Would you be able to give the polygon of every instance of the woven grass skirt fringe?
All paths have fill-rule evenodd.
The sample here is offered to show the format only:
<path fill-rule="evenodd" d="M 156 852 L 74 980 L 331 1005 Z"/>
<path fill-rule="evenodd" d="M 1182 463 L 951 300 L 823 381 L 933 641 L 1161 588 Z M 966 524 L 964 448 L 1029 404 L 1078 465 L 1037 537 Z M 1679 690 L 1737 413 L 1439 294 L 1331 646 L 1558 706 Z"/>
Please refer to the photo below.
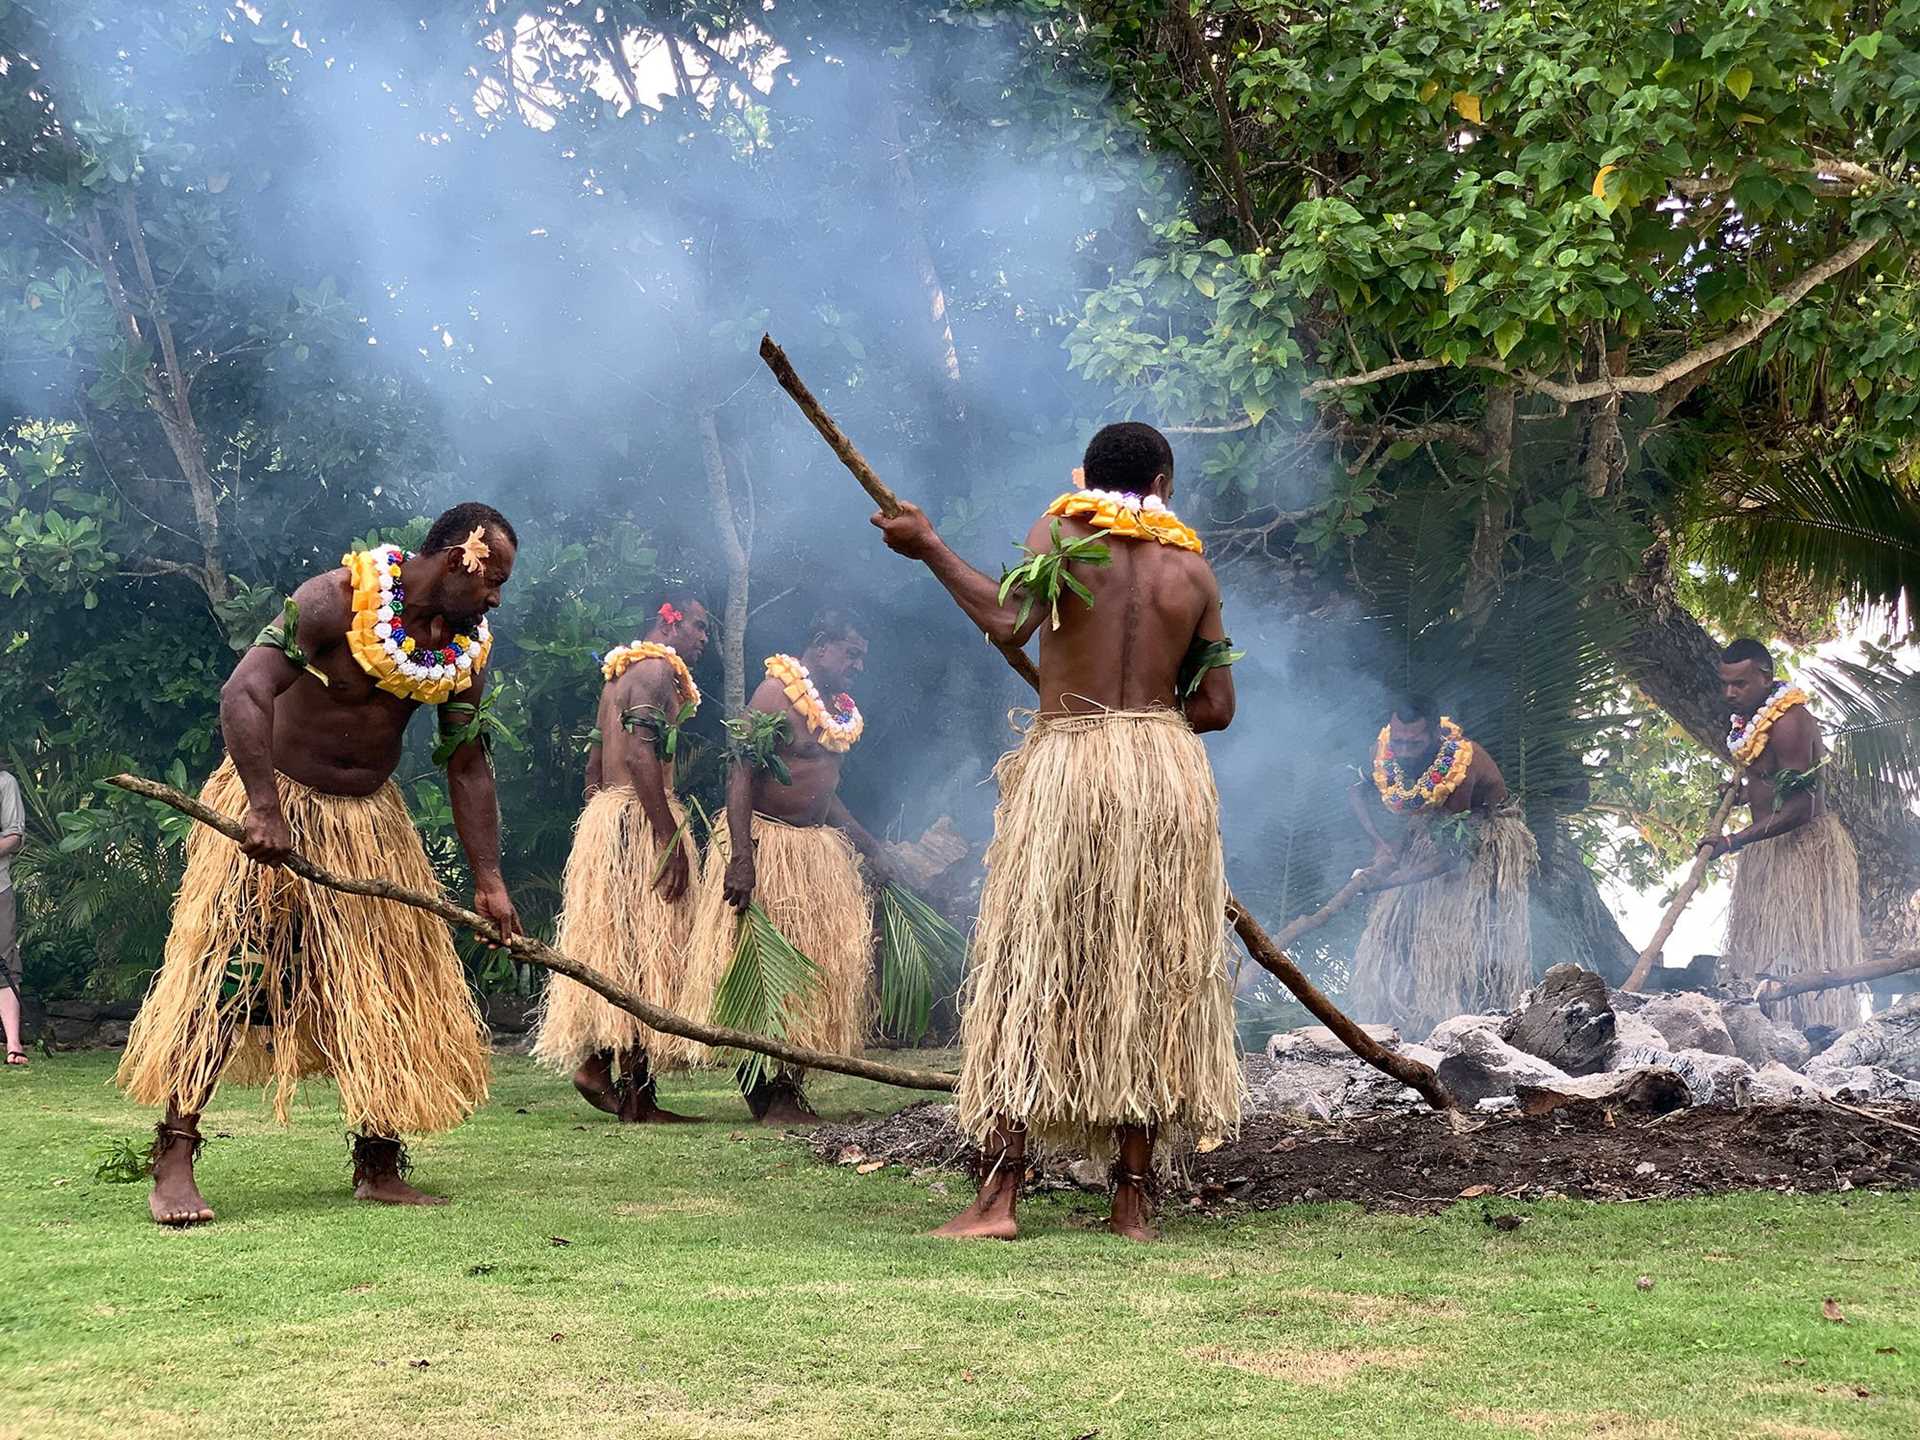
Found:
<path fill-rule="evenodd" d="M 283 1124 L 299 1078 L 323 1074 L 335 1078 L 348 1128 L 382 1136 L 442 1132 L 463 1121 L 488 1096 L 488 1038 L 445 924 L 433 916 L 398 903 L 336 892 L 247 859 L 237 845 L 207 827 L 196 827 L 187 844 L 187 861 L 160 970 L 133 1025 L 116 1083 L 138 1104 L 203 1110 L 221 1081 L 273 1085 L 274 1113 Z M 390 782 L 366 798 L 320 793 L 283 776 L 276 777 L 280 802 L 298 852 L 337 875 L 383 879 L 431 894 L 441 889 L 397 787 Z M 229 759 L 214 772 L 199 796 L 207 806 L 237 819 L 247 808 L 244 788 Z"/>
<path fill-rule="evenodd" d="M 1838 817 L 1828 811 L 1802 827 L 1740 851 L 1730 898 L 1725 950 L 1730 973 L 1751 979 L 1763 973 L 1784 979 L 1800 974 L 1855 965 L 1865 962 L 1858 862 L 1855 846 Z M 1769 1013 L 1803 1029 L 1818 1024 L 1847 1029 L 1859 1024 L 1861 987 L 1846 987 L 1796 996 L 1766 1008 Z"/>
<path fill-rule="evenodd" d="M 1043 1144 L 1109 1159 L 1117 1126 L 1156 1126 L 1168 1136 L 1162 1160 L 1194 1137 L 1231 1135 L 1238 1128 L 1242 1088 L 1226 963 L 1225 880 L 1215 784 L 1204 747 L 1182 717 L 1167 709 L 1039 719 L 997 769 L 1000 793 L 962 1009 L 963 1062 L 956 1103 L 962 1131 L 982 1143 L 1003 1117 L 1021 1124 Z"/>
<path fill-rule="evenodd" d="M 822 978 L 805 1002 L 789 1004 L 786 1040 L 800 1046 L 843 1055 L 858 1054 L 874 1022 L 877 994 L 873 981 L 873 902 L 852 844 L 839 829 L 829 826 L 793 826 L 757 813 L 751 819 L 757 874 L 755 896 L 777 929 L 819 968 Z M 724 898 L 724 874 L 732 852 L 728 825 L 720 823 L 710 837 L 695 916 L 689 966 L 681 998 L 681 1013 L 703 1019 L 710 1015 L 715 990 L 733 960 L 738 918 Z M 714 1063 L 712 1050 L 696 1046 L 701 1063 Z M 799 1072 L 782 1066 L 779 1074 L 792 1080 Z"/>
<path fill-rule="evenodd" d="M 1352 981 L 1349 987 L 1350 1011 L 1356 1020 L 1396 1025 L 1410 1038 L 1424 1037 L 1440 1021 L 1459 1015 L 1511 1008 L 1532 981 L 1529 908 L 1531 876 L 1538 863 L 1538 845 L 1516 807 L 1508 806 L 1475 825 L 1474 854 L 1467 867 L 1381 893 L 1375 900 L 1355 950 Z M 1443 843 L 1430 828 L 1415 837 L 1406 862 L 1415 866 L 1436 859 Z"/>
<path fill-rule="evenodd" d="M 558 949 L 666 1009 L 678 1008 L 701 873 L 698 854 L 689 832 L 680 836 L 691 866 L 688 889 L 676 903 L 664 899 L 656 883 L 665 851 L 635 790 L 622 786 L 600 790 L 590 799 L 579 820 L 564 875 L 562 911 L 554 944 Z M 643 1049 L 652 1074 L 686 1068 L 696 1056 L 693 1043 L 653 1030 L 583 985 L 554 975 L 545 990 L 532 1056 L 561 1074 L 570 1074 L 595 1052 Z M 676 827 L 686 831 L 685 810 L 669 797 Z"/>

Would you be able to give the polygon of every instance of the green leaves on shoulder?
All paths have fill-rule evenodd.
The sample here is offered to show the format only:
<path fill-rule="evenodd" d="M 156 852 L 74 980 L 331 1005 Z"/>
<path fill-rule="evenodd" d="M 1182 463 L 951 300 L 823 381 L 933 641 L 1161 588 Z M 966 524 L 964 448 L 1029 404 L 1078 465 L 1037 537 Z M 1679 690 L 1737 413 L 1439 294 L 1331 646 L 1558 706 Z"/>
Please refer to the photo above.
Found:
<path fill-rule="evenodd" d="M 1060 627 L 1059 603 L 1063 589 L 1073 592 L 1091 608 L 1094 597 L 1084 584 L 1070 573 L 1067 567 L 1076 563 L 1097 566 L 1111 565 L 1112 555 L 1108 545 L 1093 535 L 1063 541 L 1058 519 L 1050 526 L 1051 543 L 1048 552 L 1037 552 L 1023 544 L 1017 546 L 1028 559 L 1002 573 L 998 597 L 1002 605 L 1016 586 L 1023 596 L 1015 627 L 1024 626 L 1036 602 L 1043 602 L 1049 607 L 1052 630 Z"/>
<path fill-rule="evenodd" d="M 278 620 L 269 623 L 259 631 L 249 648 L 262 647 L 277 649 L 282 652 L 290 663 L 312 675 L 324 686 L 330 686 L 330 678 L 311 663 L 309 658 L 296 639 L 299 617 L 299 605 L 289 596 L 284 602 L 282 614 Z"/>
<path fill-rule="evenodd" d="M 732 760 L 749 768 L 765 771 L 780 785 L 791 785 L 790 771 L 779 752 L 793 737 L 786 712 L 749 710 L 724 722 L 728 740 L 728 754 Z"/>
<path fill-rule="evenodd" d="M 1197 693 L 1208 671 L 1215 668 L 1229 667 L 1246 656 L 1246 651 L 1233 649 L 1230 637 L 1224 637 L 1217 641 L 1207 642 L 1196 636 L 1182 662 L 1177 683 L 1177 695 L 1182 700 L 1190 699 Z"/>
<path fill-rule="evenodd" d="M 490 757 L 496 739 L 517 751 L 525 747 L 494 711 L 500 692 L 494 689 L 485 694 L 477 705 L 466 701 L 449 701 L 442 707 L 443 717 L 440 736 L 432 752 L 432 763 L 444 767 L 462 746 L 477 740 Z"/>

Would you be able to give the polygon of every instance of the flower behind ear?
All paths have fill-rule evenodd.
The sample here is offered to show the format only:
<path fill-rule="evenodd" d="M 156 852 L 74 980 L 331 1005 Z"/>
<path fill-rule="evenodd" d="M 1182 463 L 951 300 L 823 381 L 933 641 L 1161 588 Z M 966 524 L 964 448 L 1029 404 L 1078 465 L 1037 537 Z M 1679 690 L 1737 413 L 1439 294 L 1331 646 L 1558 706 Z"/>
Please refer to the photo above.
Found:
<path fill-rule="evenodd" d="M 1073 486 L 1077 489 L 1085 489 L 1087 484 L 1083 467 L 1075 467 L 1070 471 L 1070 476 Z"/>
<path fill-rule="evenodd" d="M 460 554 L 462 565 L 468 573 L 477 573 L 482 569 L 484 560 L 492 553 L 484 538 L 484 526 L 476 526 L 466 539 L 457 548 Z"/>
<path fill-rule="evenodd" d="M 668 625 L 680 623 L 685 617 L 683 612 L 675 608 L 670 600 L 660 605 L 658 613 L 661 620 Z"/>

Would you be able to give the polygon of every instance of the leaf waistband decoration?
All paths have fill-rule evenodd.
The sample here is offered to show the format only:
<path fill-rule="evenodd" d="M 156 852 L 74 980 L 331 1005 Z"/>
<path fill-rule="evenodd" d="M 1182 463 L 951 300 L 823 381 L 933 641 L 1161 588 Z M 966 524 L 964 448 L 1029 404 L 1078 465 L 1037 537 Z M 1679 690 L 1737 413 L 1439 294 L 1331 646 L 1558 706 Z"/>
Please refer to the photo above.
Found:
<path fill-rule="evenodd" d="M 1233 649 L 1230 636 L 1209 643 L 1196 636 L 1181 664 L 1177 688 L 1179 699 L 1190 699 L 1199 689 L 1207 672 L 1213 669 L 1229 667 L 1246 657 L 1246 651 Z"/>
<path fill-rule="evenodd" d="M 485 694 L 477 705 L 464 701 L 449 701 L 442 708 L 447 717 L 467 716 L 464 722 L 449 728 L 444 725 L 431 757 L 435 766 L 445 766 L 462 746 L 477 740 L 490 758 L 496 739 L 516 751 L 525 748 L 495 712 L 495 705 L 500 692 L 496 690 Z"/>
<path fill-rule="evenodd" d="M 723 723 L 728 737 L 728 753 L 734 761 L 751 769 L 764 770 L 780 785 L 791 785 L 791 773 L 778 750 L 792 738 L 786 713 L 750 710 Z"/>
<path fill-rule="evenodd" d="M 1017 587 L 1022 591 L 1022 603 L 1015 623 L 1017 629 L 1025 624 L 1037 601 L 1048 604 L 1052 630 L 1060 627 L 1059 603 L 1063 589 L 1072 592 L 1091 608 L 1094 602 L 1090 590 L 1066 568 L 1074 563 L 1105 567 L 1113 562 L 1110 546 L 1095 536 L 1084 536 L 1062 541 L 1060 523 L 1056 518 L 1050 526 L 1051 543 L 1048 552 L 1037 552 L 1022 544 L 1015 546 L 1028 558 L 1016 566 L 1003 570 L 997 600 L 1004 605 L 1011 590 Z"/>
<path fill-rule="evenodd" d="M 258 647 L 273 648 L 282 652 L 290 663 L 316 677 L 323 686 L 330 686 L 330 677 L 311 663 L 309 658 L 296 639 L 299 613 L 297 602 L 290 597 L 285 600 L 281 617 L 263 627 L 251 643 L 250 648 Z"/>

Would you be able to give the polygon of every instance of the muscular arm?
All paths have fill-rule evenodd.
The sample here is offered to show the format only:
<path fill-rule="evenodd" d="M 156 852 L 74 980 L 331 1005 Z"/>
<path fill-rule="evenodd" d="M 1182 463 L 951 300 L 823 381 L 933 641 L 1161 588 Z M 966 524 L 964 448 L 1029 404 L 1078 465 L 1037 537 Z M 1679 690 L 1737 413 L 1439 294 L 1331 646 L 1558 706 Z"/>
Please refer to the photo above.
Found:
<path fill-rule="evenodd" d="M 1347 794 L 1347 805 L 1359 828 L 1374 842 L 1376 862 L 1391 858 L 1394 848 L 1383 835 L 1376 822 L 1377 792 L 1372 782 L 1361 780 L 1350 787 Z"/>
<path fill-rule="evenodd" d="M 447 762 L 448 789 L 457 831 L 472 873 L 477 911 L 496 921 L 509 935 L 519 928 L 500 871 L 500 816 L 492 768 L 484 746 L 477 738 L 457 747 Z M 482 671 L 450 700 L 477 707 L 484 696 L 488 679 Z M 441 706 L 438 721 L 443 732 L 458 727 L 467 717 Z"/>
<path fill-rule="evenodd" d="M 25 840 L 25 824 L 24 809 L 17 781 L 9 776 L 0 776 L 0 858 L 9 857 L 23 847 Z"/>
<path fill-rule="evenodd" d="M 1010 593 L 1008 603 L 999 601 L 999 583 L 963 560 L 944 542 L 922 511 L 909 503 L 897 517 L 873 516 L 873 523 L 881 529 L 890 548 L 924 563 L 964 612 L 992 643 L 1023 646 L 1042 622 L 1045 610 L 1037 604 L 1024 623 L 1016 625 L 1020 607 L 1017 598 Z M 1044 520 L 1035 524 L 1027 538 L 1028 547 L 1045 552 L 1051 544 L 1049 523 Z"/>
<path fill-rule="evenodd" d="M 244 652 L 222 688 L 220 703 L 221 728 L 227 750 L 245 789 L 249 804 L 243 850 L 256 861 L 278 865 L 291 850 L 291 835 L 280 808 L 274 765 L 274 713 L 277 697 L 295 683 L 301 673 L 280 649 L 256 645 Z M 350 609 L 346 592 L 328 575 L 305 581 L 293 594 L 299 613 L 296 640 L 314 658 L 344 640 Z"/>
<path fill-rule="evenodd" d="M 1191 727 L 1197 734 L 1225 730 L 1234 718 L 1237 702 L 1231 666 L 1216 666 L 1205 673 L 1195 694 L 1184 702 L 1184 711 Z M 1206 608 L 1196 629 L 1196 639 L 1207 644 L 1226 639 L 1218 581 L 1210 567 L 1204 567 L 1205 583 L 1208 593 Z"/>
<path fill-rule="evenodd" d="M 617 681 L 604 687 L 597 720 L 602 736 L 602 783 L 632 786 L 657 836 L 664 842 L 678 828 L 669 806 L 668 773 L 649 731 L 641 727 L 628 731 L 622 717 L 635 711 L 658 718 L 662 726 L 671 724 L 678 712 L 677 692 L 664 662 L 650 660 L 629 668 Z"/>
<path fill-rule="evenodd" d="M 1497 764 L 1485 749 L 1476 746 L 1472 765 L 1473 777 L 1468 808 L 1481 815 L 1488 815 L 1506 801 L 1509 791 Z"/>
<path fill-rule="evenodd" d="M 1818 760 L 1818 726 L 1806 706 L 1797 706 L 1778 719 L 1769 734 L 1767 748 L 1778 763 L 1772 779 L 1777 786 L 1780 771 L 1809 772 Z M 1768 815 L 1755 814 L 1750 824 L 1730 837 L 1736 849 L 1763 840 L 1779 837 L 1807 824 L 1819 814 L 1818 795 L 1813 786 L 1798 790 L 1783 801 Z"/>
<path fill-rule="evenodd" d="M 725 897 L 734 910 L 744 911 L 751 902 L 757 878 L 752 833 L 752 819 L 758 775 L 752 767 L 736 759 L 730 768 L 727 795 L 727 816 L 731 855 L 724 881 Z M 769 678 L 761 682 L 748 703 L 748 711 L 787 714 L 788 707 L 784 687 Z"/>

